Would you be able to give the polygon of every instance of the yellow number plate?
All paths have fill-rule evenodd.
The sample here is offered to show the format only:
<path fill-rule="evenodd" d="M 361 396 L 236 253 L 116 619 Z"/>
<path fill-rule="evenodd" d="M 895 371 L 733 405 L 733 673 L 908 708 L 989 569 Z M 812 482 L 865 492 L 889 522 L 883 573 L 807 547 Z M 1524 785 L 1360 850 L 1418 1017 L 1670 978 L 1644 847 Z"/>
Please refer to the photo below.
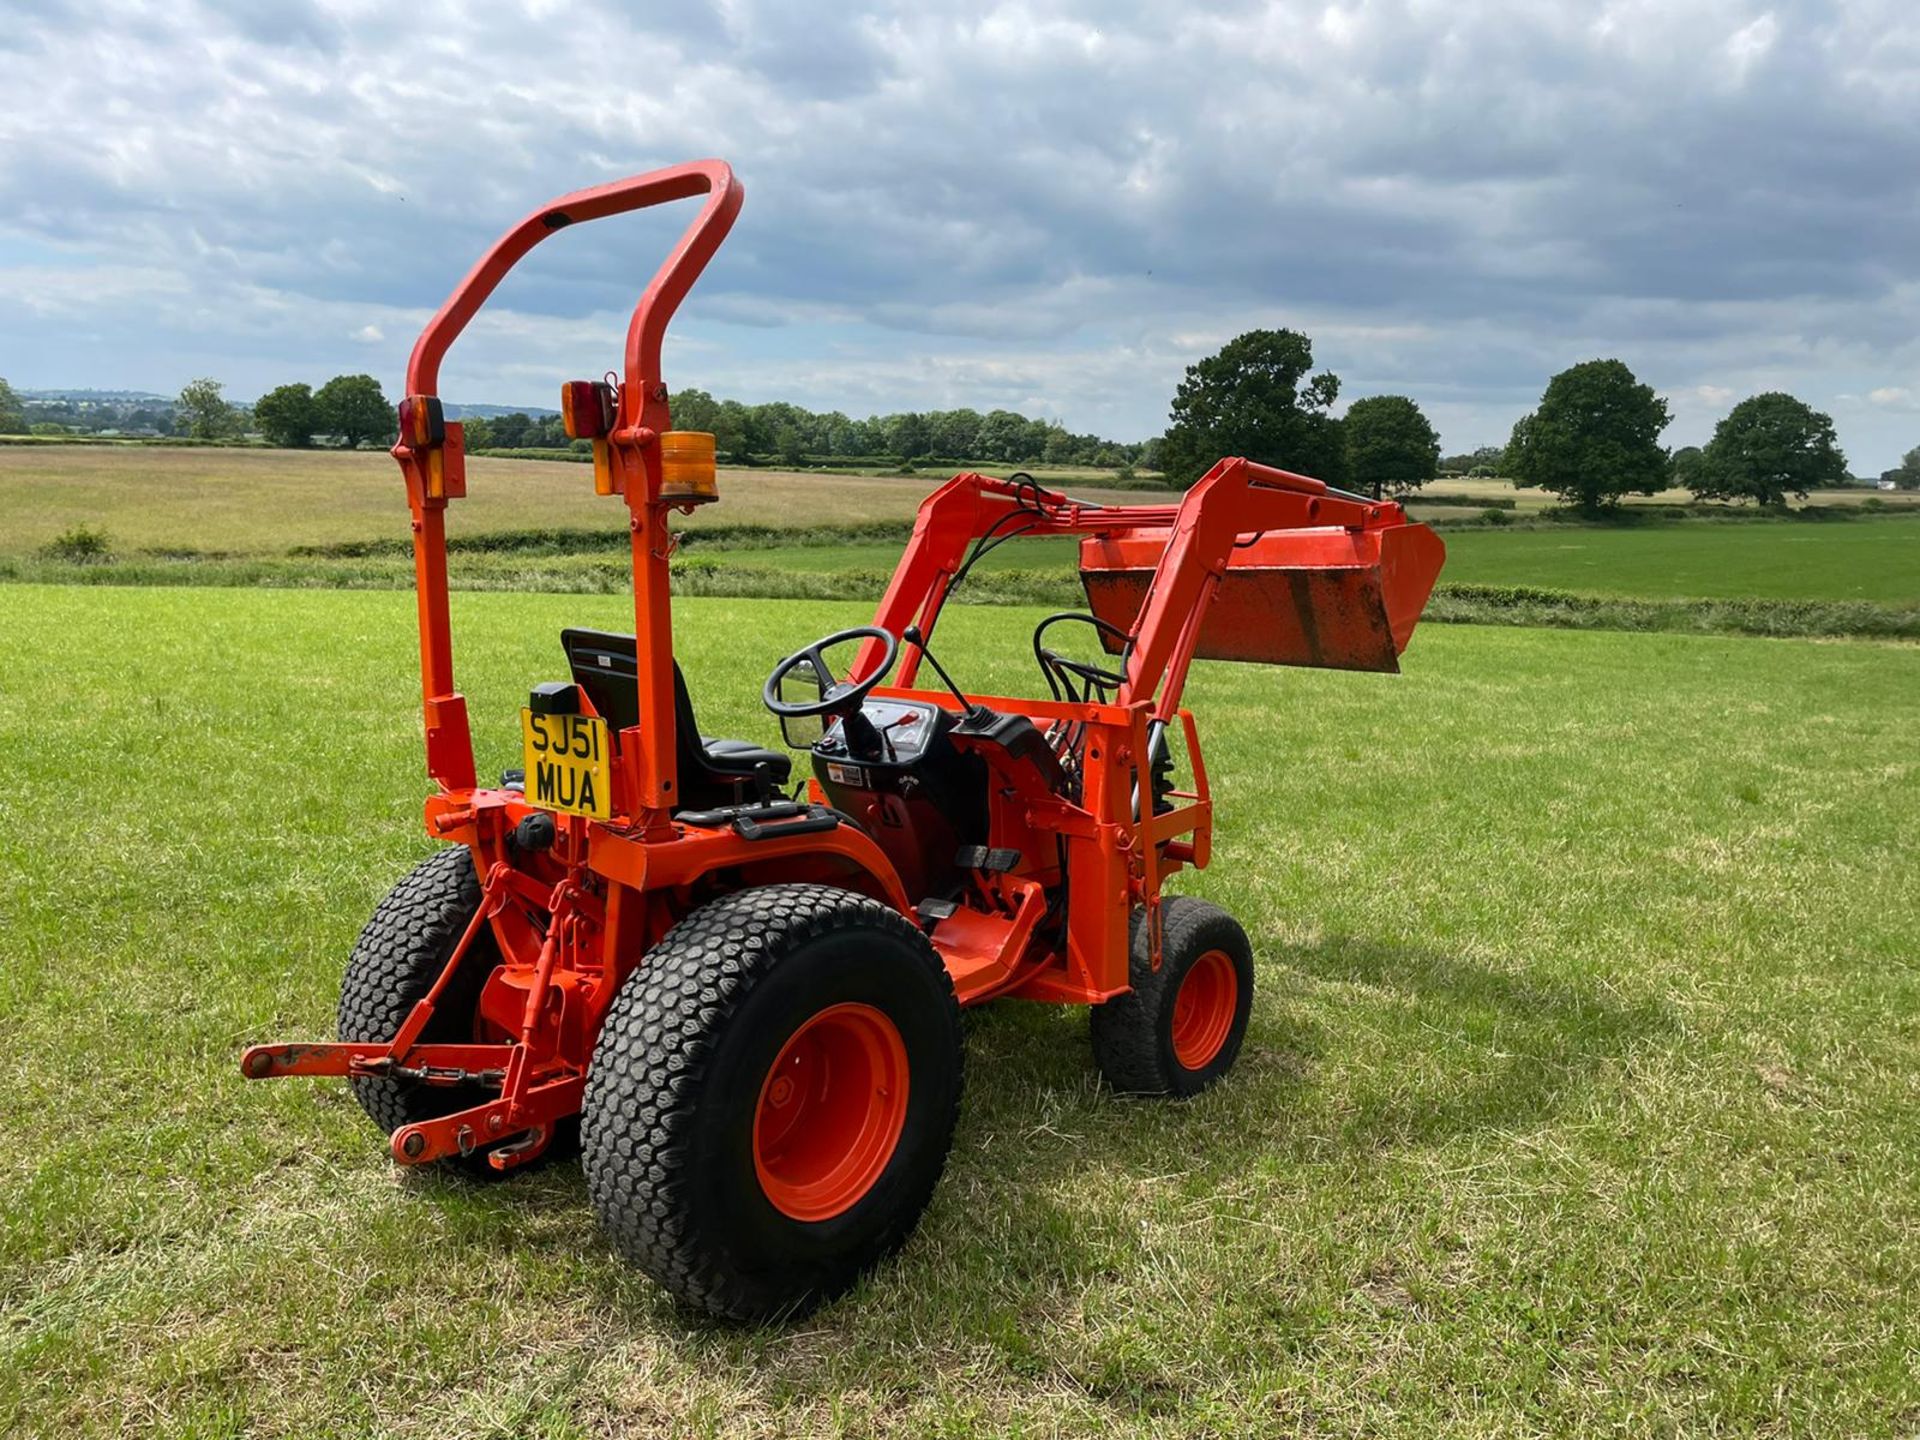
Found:
<path fill-rule="evenodd" d="M 522 708 L 526 801 L 536 807 L 604 820 L 611 817 L 608 725 L 598 718 L 574 714 L 562 715 L 540 714 Z"/>

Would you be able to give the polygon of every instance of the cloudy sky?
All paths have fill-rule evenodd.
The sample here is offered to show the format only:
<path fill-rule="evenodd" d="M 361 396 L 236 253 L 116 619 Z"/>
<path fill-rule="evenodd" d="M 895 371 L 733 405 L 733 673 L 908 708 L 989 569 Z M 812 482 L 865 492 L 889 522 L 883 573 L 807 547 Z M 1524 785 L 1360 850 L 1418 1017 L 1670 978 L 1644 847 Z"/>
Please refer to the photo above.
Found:
<path fill-rule="evenodd" d="M 1770 4 L 1749 0 L 1420 0 L 1395 4 L 851 3 L 576 4 L 60 3 L 8 2 L 0 32 L 0 371 L 19 387 L 176 388 L 208 373 L 245 399 L 279 382 L 367 369 L 394 391 L 416 330 L 492 235 L 555 193 L 692 157 L 728 158 L 748 189 L 742 218 L 668 340 L 668 382 L 852 412 L 1001 405 L 1128 440 L 1158 432 L 1182 368 L 1244 328 L 1303 328 L 1344 394 L 1410 393 L 1434 416 L 1449 451 L 1501 440 L 1556 368 L 1616 354 L 1671 400 L 1673 444 L 1700 442 L 1734 399 L 1782 387 L 1831 412 L 1856 471 L 1879 471 L 1920 438 L 1920 12 L 1910 0 Z M 557 381 L 615 364 L 624 315 L 680 217 L 583 226 L 543 245 L 451 355 L 442 382 L 447 399 L 553 405 Z"/>

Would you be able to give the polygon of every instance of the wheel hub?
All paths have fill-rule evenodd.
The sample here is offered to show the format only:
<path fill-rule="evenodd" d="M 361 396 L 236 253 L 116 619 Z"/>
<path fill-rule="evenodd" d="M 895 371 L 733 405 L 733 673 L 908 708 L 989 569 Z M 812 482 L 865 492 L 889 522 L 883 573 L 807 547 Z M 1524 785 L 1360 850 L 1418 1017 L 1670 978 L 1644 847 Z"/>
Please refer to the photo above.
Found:
<path fill-rule="evenodd" d="M 763 1079 L 755 1114 L 752 1142 L 756 1175 L 769 1202 L 789 1218 L 816 1223 L 846 1212 L 870 1191 L 893 1157 L 905 1122 L 909 1081 L 906 1049 L 897 1027 L 882 1011 L 863 1003 L 831 1005 L 805 1021 L 786 1042 Z"/>
<path fill-rule="evenodd" d="M 1174 1002 L 1172 1017 L 1172 1043 L 1176 1061 L 1188 1071 L 1201 1070 L 1220 1054 L 1232 1028 L 1239 1001 L 1239 977 L 1230 957 L 1222 950 L 1209 950 L 1197 958 L 1182 980 Z"/>

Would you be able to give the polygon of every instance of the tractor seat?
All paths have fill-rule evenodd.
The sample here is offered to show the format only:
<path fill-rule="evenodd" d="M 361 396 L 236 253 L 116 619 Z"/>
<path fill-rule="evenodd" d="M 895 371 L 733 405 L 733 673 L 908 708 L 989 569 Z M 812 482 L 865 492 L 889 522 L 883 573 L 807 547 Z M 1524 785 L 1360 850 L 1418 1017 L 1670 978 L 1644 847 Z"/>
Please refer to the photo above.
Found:
<path fill-rule="evenodd" d="M 757 746 L 750 741 L 702 735 L 678 660 L 674 661 L 675 729 L 680 796 L 676 809 L 713 809 L 755 799 L 757 776 L 762 773 L 773 786 L 783 786 L 789 782 L 792 762 L 790 754 Z M 633 635 L 568 628 L 560 636 L 575 681 L 616 732 L 639 723 L 636 643 Z"/>

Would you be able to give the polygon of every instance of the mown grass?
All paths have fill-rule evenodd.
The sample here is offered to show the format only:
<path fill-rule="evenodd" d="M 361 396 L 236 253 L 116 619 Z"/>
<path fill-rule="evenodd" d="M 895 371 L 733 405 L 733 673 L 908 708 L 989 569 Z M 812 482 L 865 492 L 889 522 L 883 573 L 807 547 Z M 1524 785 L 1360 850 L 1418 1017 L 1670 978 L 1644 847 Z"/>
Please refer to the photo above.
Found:
<path fill-rule="evenodd" d="M 1558 496 L 1544 489 L 1515 487 L 1508 479 L 1485 477 L 1441 476 L 1425 487 L 1432 492 L 1467 497 L 1489 503 L 1510 500 L 1521 517 L 1534 516 L 1564 504 Z M 1812 491 L 1804 501 L 1796 499 L 1794 503 L 1818 507 L 1853 506 L 1871 498 L 1895 509 L 1920 507 L 1920 492 L 1881 492 L 1861 486 Z M 1695 497 L 1687 490 L 1675 488 L 1648 495 L 1628 495 L 1619 502 L 1630 513 L 1648 507 L 1660 508 L 1691 505 Z M 1414 509 L 1432 509 L 1435 516 L 1441 515 L 1438 507 L 1422 507 L 1422 492 L 1414 491 L 1409 502 Z M 1728 514 L 1737 516 L 1751 511 L 1737 504 L 1724 507 Z"/>
<path fill-rule="evenodd" d="M 1221 806 L 1215 866 L 1182 884 L 1235 909 L 1255 937 L 1262 988 L 1245 1057 L 1230 1081 L 1190 1105 L 1121 1102 L 1099 1090 L 1078 1013 L 1007 1004 L 970 1017 L 968 1093 L 954 1159 L 927 1221 L 900 1260 L 804 1326 L 739 1332 L 689 1322 L 600 1243 L 573 1168 L 486 1187 L 396 1170 L 340 1085 L 239 1080 L 233 1058 L 246 1041 L 327 1033 L 343 955 L 376 899 L 423 849 L 411 598 L 404 594 L 0 587 L 0 864 L 0 1133 L 0 1432 L 20 1433 L 547 1435 L 785 1432 L 855 1434 L 1910 1434 L 1919 1423 L 1920 891 L 1910 882 L 1920 771 L 1909 742 L 1920 650 L 1896 646 L 1428 627 L 1398 678 L 1199 665 L 1190 684 Z M 515 710 L 528 684 L 558 674 L 561 624 L 620 624 L 623 599 L 458 594 L 453 606 L 484 767 L 513 763 Z M 780 652 L 867 614 L 861 606 L 707 600 L 680 605 L 680 642 L 706 729 L 771 739 L 757 687 Z M 963 684 L 1028 688 L 1027 611 L 954 610 L 936 640 Z"/>
<path fill-rule="evenodd" d="M 1920 639 L 1920 606 L 1849 600 L 1596 596 L 1534 587 L 1459 585 L 1443 580 L 1426 606 L 1428 623 L 1493 624 L 1571 629 L 1772 636 Z M 248 557 L 154 556 L 125 560 L 0 559 L 0 581 L 59 583 L 94 586 L 255 587 L 310 589 L 398 589 L 412 586 L 411 560 L 378 541 L 367 554 Z M 734 549 L 693 545 L 670 567 L 672 591 L 688 596 L 872 601 L 885 592 L 891 570 L 840 568 L 860 556 L 854 547 L 824 547 L 833 559 L 788 565 L 791 552 L 763 544 Z M 456 553 L 452 585 L 470 591 L 564 592 L 605 595 L 629 593 L 633 580 L 622 542 L 579 551 L 495 546 Z M 960 604 L 1082 606 L 1085 596 L 1071 568 L 1018 569 L 1015 554 L 989 553 L 955 596 Z"/>
<path fill-rule="evenodd" d="M 1903 517 L 1849 523 L 1765 522 L 1718 525 L 1659 525 L 1620 529 L 1589 527 L 1506 533 L 1466 530 L 1447 532 L 1447 581 L 1457 584 L 1522 585 L 1615 596 L 1861 600 L 1908 604 L 1920 602 L 1920 523 Z"/>
<path fill-rule="evenodd" d="M 1628 528 L 1566 527 L 1529 531 L 1447 530 L 1444 580 L 1450 584 L 1526 586 L 1609 596 L 1855 600 L 1902 604 L 1920 603 L 1920 523 L 1898 516 L 1850 523 L 1767 522 L 1715 525 L 1651 525 Z M 725 556 L 730 563 L 804 571 L 889 570 L 898 553 L 898 543 L 844 541 Z M 1002 567 L 1073 570 L 1077 554 L 1072 541 L 1018 539 L 993 551 L 982 563 Z"/>

